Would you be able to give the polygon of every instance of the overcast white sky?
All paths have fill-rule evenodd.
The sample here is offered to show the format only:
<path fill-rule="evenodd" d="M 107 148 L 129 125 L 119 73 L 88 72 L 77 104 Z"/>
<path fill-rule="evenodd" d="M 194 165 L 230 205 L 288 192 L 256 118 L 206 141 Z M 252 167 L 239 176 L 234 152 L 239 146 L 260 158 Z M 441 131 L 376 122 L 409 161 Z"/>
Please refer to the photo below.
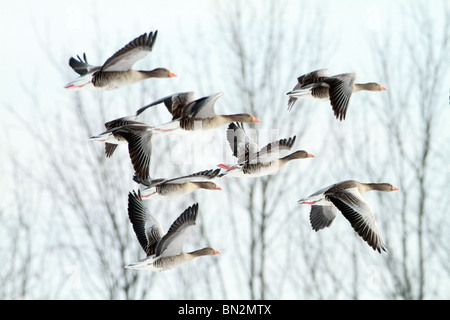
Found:
<path fill-rule="evenodd" d="M 110 40 L 116 34 L 119 40 L 115 43 L 108 43 L 111 47 L 107 49 L 101 61 L 95 61 L 97 57 L 90 57 L 90 63 L 103 63 L 106 58 L 132 37 L 154 29 L 160 30 L 159 42 L 169 42 L 173 39 L 177 39 L 176 34 L 182 28 L 184 32 L 200 24 L 207 26 L 212 22 L 213 17 L 211 9 L 216 1 L 196 0 L 182 1 L 178 0 L 152 1 L 135 0 L 126 2 L 118 0 L 104 1 L 63 1 L 47 0 L 38 2 L 25 0 L 3 3 L 0 18 L 2 25 L 0 32 L 0 40 L 6 50 L 0 50 L 1 87 L 9 89 L 2 92 L 1 101 L 8 103 L 17 103 L 18 93 L 15 89 L 20 87 L 22 80 L 31 83 L 38 80 L 50 90 L 64 85 L 62 79 L 53 77 L 55 71 L 39 61 L 45 61 L 38 36 L 51 40 L 52 49 L 56 58 L 65 53 L 73 55 L 84 52 L 96 52 L 93 47 L 99 40 L 93 30 L 93 20 L 89 16 L 98 16 L 101 30 L 111 30 L 112 34 L 107 35 Z M 342 1 L 328 1 L 326 9 L 332 13 L 326 19 L 334 19 L 336 27 L 341 30 L 343 36 L 340 40 L 348 43 L 341 43 L 337 57 L 330 57 L 341 69 L 335 68 L 332 70 L 338 73 L 364 64 L 363 56 L 357 51 L 366 50 L 365 46 L 357 45 L 362 35 L 360 30 L 375 29 L 384 30 L 384 17 L 393 10 L 393 1 L 380 0 L 372 1 L 340 0 Z M 355 54 L 349 55 L 350 46 Z M 355 60 L 352 56 L 362 57 Z M 299 29 L 299 37 L 303 36 Z"/>
<path fill-rule="evenodd" d="M 24 87 L 28 87 L 32 93 L 37 91 L 42 108 L 50 112 L 56 108 L 64 108 L 64 99 L 68 93 L 62 88 L 66 83 L 77 76 L 67 64 L 69 57 L 86 52 L 89 62 L 93 64 L 101 64 L 112 54 L 133 38 L 145 32 L 159 29 L 158 46 L 151 56 L 135 65 L 148 67 L 165 66 L 180 76 L 171 82 L 181 91 L 188 90 L 196 91 L 198 87 L 186 75 L 186 57 L 181 53 L 186 42 L 195 41 L 199 25 L 206 30 L 214 23 L 217 0 L 183 0 L 148 1 L 138 0 L 62 1 L 50 0 L 38 1 L 22 0 L 2 3 L 0 13 L 0 39 L 2 46 L 0 53 L 0 88 L 0 120 L 8 118 L 6 108 L 13 108 L 25 114 L 36 111 L 28 95 L 24 94 Z M 326 66 L 311 66 L 311 68 L 330 68 L 331 73 L 351 72 L 358 71 L 359 81 L 373 80 L 367 60 L 367 45 L 363 37 L 369 31 L 386 32 L 386 17 L 391 14 L 396 6 L 395 1 L 381 0 L 374 1 L 340 0 L 340 1 L 323 1 L 327 25 L 333 26 L 333 33 L 339 33 L 338 43 Z M 16 124 L 3 120 L 3 129 L 12 133 Z M 64 66 L 73 78 L 65 78 L 61 71 Z M 261 2 L 250 0 L 244 0 L 249 6 L 256 2 L 255 11 Z M 279 1 L 280 5 L 288 5 L 297 2 L 293 1 Z M 296 19 L 298 13 L 294 12 L 285 19 Z M 170 57 L 163 56 L 169 47 L 172 53 Z M 227 88 L 214 88 L 215 92 L 223 91 L 227 93 Z M 297 70 L 299 75 L 312 70 Z M 117 113 L 110 117 L 123 116 Z M 102 30 L 103 34 L 97 34 L 97 30 Z M 302 37 L 302 29 L 297 32 Z M 205 95 L 211 92 L 198 92 Z M 254 23 L 262 23 L 256 19 Z M 109 93 L 111 96 L 119 92 Z M 50 65 L 52 59 L 55 65 Z"/>
<path fill-rule="evenodd" d="M 57 102 L 67 93 L 63 87 L 69 79 L 64 78 L 59 71 L 62 65 L 71 71 L 67 63 L 70 56 L 86 52 L 90 63 L 101 64 L 112 54 L 133 38 L 145 32 L 159 29 L 158 47 L 173 47 L 174 53 L 173 58 L 178 59 L 177 51 L 183 49 L 183 43 L 178 42 L 180 30 L 186 35 L 192 29 L 192 38 L 199 24 L 206 28 L 214 22 L 213 7 L 217 0 L 132 0 L 68 1 L 46 0 L 41 1 L 19 0 L 0 4 L 0 75 L 0 124 L 6 132 L 15 125 L 3 119 L 6 114 L 5 107 L 13 107 L 29 114 L 33 109 L 29 99 L 24 93 L 24 85 L 38 89 L 41 101 L 48 101 L 48 108 L 65 108 Z M 358 72 L 360 81 L 372 81 L 371 69 L 372 57 L 366 57 L 368 48 L 365 37 L 368 30 L 395 34 L 395 25 L 387 25 L 388 16 L 397 10 L 399 1 L 385 0 L 329 0 L 320 2 L 326 4 L 328 24 L 336 28 L 332 31 L 340 34 L 338 48 L 329 59 L 329 65 L 319 67 L 330 68 L 330 73 Z M 166 59 L 156 50 L 144 64 L 155 67 L 160 65 L 159 61 Z M 183 68 L 179 67 L 172 70 L 180 76 L 175 80 L 181 89 L 193 90 L 183 80 Z M 43 49 L 42 40 L 50 41 L 51 53 L 57 66 L 50 66 L 47 54 Z M 97 18 L 100 30 L 109 30 L 100 40 L 95 32 L 93 16 Z M 180 61 L 174 61 L 173 66 L 182 66 L 186 57 L 180 56 Z M 101 56 L 95 56 L 99 52 L 97 44 L 106 44 Z M 2 170 L 1 160 L 4 155 L 0 145 L 0 170 Z M 299 75 L 313 70 L 298 70 Z M 258 2 L 258 0 L 241 0 L 248 3 Z M 214 91 L 224 91 L 223 87 Z M 297 33 L 302 36 L 301 29 Z M 72 71 L 73 79 L 76 74 Z M 210 92 L 201 92 L 206 95 Z"/>
<path fill-rule="evenodd" d="M 179 0 L 151 1 L 134 0 L 125 2 L 121 0 L 99 1 L 60 1 L 52 0 L 36 1 L 22 0 L 2 3 L 0 13 L 0 39 L 2 46 L 0 53 L 0 87 L 3 88 L 0 94 L 0 118 L 5 118 L 5 107 L 32 112 L 34 107 L 28 96 L 24 94 L 24 86 L 39 94 L 43 108 L 63 108 L 63 96 L 68 93 L 62 87 L 71 79 L 62 77 L 61 66 L 66 67 L 69 74 L 76 75 L 67 64 L 69 57 L 86 52 L 90 63 L 101 64 L 113 53 L 137 35 L 154 30 L 159 29 L 158 47 L 147 60 L 137 63 L 147 67 L 164 66 L 170 65 L 170 69 L 180 76 L 172 81 L 181 90 L 197 90 L 191 82 L 186 84 L 185 56 L 176 54 L 183 51 L 184 41 L 193 41 L 199 25 L 206 28 L 214 23 L 214 12 L 218 1 L 196 0 L 183 1 Z M 372 1 L 342 0 L 322 2 L 327 13 L 327 24 L 334 26 L 333 32 L 339 32 L 338 47 L 329 58 L 329 65 L 316 68 L 330 68 L 331 73 L 351 72 L 358 71 L 360 81 L 371 80 L 370 67 L 366 60 L 367 52 L 367 45 L 362 45 L 364 35 L 369 29 L 384 32 L 386 17 L 392 13 L 395 6 L 393 1 L 382 0 Z M 163 57 L 166 48 L 172 49 L 172 57 Z M 14 124 L 5 121 L 6 130 L 11 130 Z M 294 1 L 280 1 L 280 5 L 294 3 Z M 50 65 L 49 54 L 56 65 Z M 250 5 L 258 1 L 244 0 Z M 299 75 L 310 70 L 298 70 Z M 218 88 L 214 91 L 226 91 L 226 88 Z M 97 34 L 97 29 L 103 30 L 104 34 Z M 297 15 L 293 13 L 289 18 L 295 19 Z M 104 51 L 101 56 L 96 56 L 99 51 Z M 98 51 L 98 44 L 105 47 Z M 48 53 L 42 48 L 49 47 Z M 303 37 L 300 29 L 298 37 Z M 185 36 L 180 38 L 180 34 L 193 36 Z M 201 92 L 206 95 L 211 92 Z"/>

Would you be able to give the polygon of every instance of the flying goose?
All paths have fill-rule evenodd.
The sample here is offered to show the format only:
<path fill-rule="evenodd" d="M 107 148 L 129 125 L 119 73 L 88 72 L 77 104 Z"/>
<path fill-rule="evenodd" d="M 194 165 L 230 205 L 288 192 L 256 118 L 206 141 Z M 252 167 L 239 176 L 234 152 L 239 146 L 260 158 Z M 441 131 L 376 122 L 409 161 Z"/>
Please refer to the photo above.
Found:
<path fill-rule="evenodd" d="M 357 77 L 356 73 L 348 73 L 332 76 L 328 76 L 328 69 L 321 69 L 303 75 L 297 78 L 298 82 L 294 89 L 286 93 L 289 97 L 288 106 L 288 110 L 291 110 L 297 99 L 301 97 L 316 99 L 328 99 L 330 100 L 335 117 L 341 121 L 345 119 L 349 103 L 352 93 L 360 91 L 383 91 L 388 89 L 377 83 L 372 82 L 368 83 L 355 83 L 356 77 Z"/>
<path fill-rule="evenodd" d="M 126 116 L 122 117 L 106 122 L 105 125 L 106 131 L 96 136 L 90 138 L 93 140 L 97 140 L 102 142 L 109 141 L 105 143 L 105 153 L 107 157 L 111 157 L 114 152 L 119 144 L 124 144 L 128 142 L 119 135 L 114 135 L 114 129 L 126 125 L 138 125 L 147 126 L 148 131 L 152 133 L 152 127 L 148 126 L 144 123 L 138 121 L 139 116 L 151 105 L 148 105 L 139 109 L 138 109 L 134 115 Z M 186 93 L 179 93 L 180 97 Z"/>
<path fill-rule="evenodd" d="M 139 179 L 145 180 L 149 178 L 150 174 L 150 164 L 152 149 L 152 131 L 148 128 L 152 128 L 144 123 L 124 118 L 105 123 L 105 126 L 110 129 L 98 135 L 90 137 L 90 140 L 102 142 L 105 142 L 105 153 L 107 157 L 113 156 L 112 155 L 119 144 L 128 144 L 129 155 L 136 175 Z"/>
<path fill-rule="evenodd" d="M 355 231 L 375 250 L 381 253 L 381 250 L 387 251 L 382 240 L 374 214 L 370 205 L 362 196 L 365 192 L 373 190 L 386 192 L 398 190 L 399 189 L 388 183 L 363 183 L 353 180 L 347 180 L 331 185 L 316 192 L 305 198 L 299 200 L 297 203 L 311 205 L 310 220 L 313 230 L 317 231 L 330 226 L 336 216 L 336 212 L 340 211 L 349 222 Z"/>
<path fill-rule="evenodd" d="M 150 104 L 139 109 L 137 113 L 141 113 L 148 108 L 159 104 L 163 102 L 172 116 L 172 121 L 153 128 L 152 129 L 155 134 L 159 133 L 182 134 L 197 131 L 213 129 L 234 121 L 243 122 L 258 122 L 260 121 L 251 115 L 247 114 L 219 115 L 216 114 L 214 108 L 216 102 L 224 93 L 217 93 L 197 99 L 195 99 L 193 92 L 183 92 L 170 95 L 153 102 Z"/>
<path fill-rule="evenodd" d="M 128 194 L 128 213 L 130 221 L 137 238 L 147 257 L 137 262 L 126 265 L 125 268 L 156 271 L 157 272 L 166 271 L 192 260 L 200 256 L 221 254 L 220 252 L 212 248 L 208 247 L 190 252 L 184 252 L 183 249 L 184 244 L 195 226 L 198 212 L 198 203 L 187 208 L 172 224 L 167 233 L 164 233 L 163 229 L 158 221 L 150 214 L 143 201 L 139 191 Z"/>
<path fill-rule="evenodd" d="M 259 177 L 274 174 L 291 160 L 313 157 L 313 155 L 303 150 L 299 150 L 285 156 L 280 156 L 291 149 L 296 140 L 296 136 L 286 139 L 282 139 L 272 142 L 261 148 L 254 142 L 250 140 L 244 129 L 243 124 L 232 123 L 228 126 L 227 133 L 227 139 L 233 154 L 238 160 L 236 165 L 221 164 L 217 165 L 226 171 L 218 176 L 220 177 L 224 176 L 243 177 Z"/>
<path fill-rule="evenodd" d="M 106 61 L 102 66 L 94 66 L 89 64 L 85 54 L 83 54 L 83 59 L 77 56 L 78 60 L 72 57 L 69 60 L 69 64 L 75 72 L 81 75 L 76 79 L 65 86 L 66 89 L 73 90 L 89 89 L 98 90 L 112 90 L 124 87 L 149 78 L 163 78 L 176 77 L 176 74 L 164 68 L 157 68 L 150 71 L 138 70 L 132 69 L 132 66 L 138 61 L 146 57 L 148 53 L 152 51 L 158 32 L 157 30 L 153 32 L 143 34 L 133 40 L 109 58 Z"/>
<path fill-rule="evenodd" d="M 217 177 L 220 172 L 220 168 L 215 170 L 207 170 L 184 176 L 170 179 L 153 179 L 149 181 L 145 181 L 141 180 L 136 176 L 133 178 L 135 182 L 142 184 L 146 187 L 141 191 L 141 198 L 147 200 L 149 199 L 154 200 L 162 200 L 176 197 L 193 192 L 198 189 L 215 190 L 221 190 L 221 188 L 211 181 L 209 181 Z"/>

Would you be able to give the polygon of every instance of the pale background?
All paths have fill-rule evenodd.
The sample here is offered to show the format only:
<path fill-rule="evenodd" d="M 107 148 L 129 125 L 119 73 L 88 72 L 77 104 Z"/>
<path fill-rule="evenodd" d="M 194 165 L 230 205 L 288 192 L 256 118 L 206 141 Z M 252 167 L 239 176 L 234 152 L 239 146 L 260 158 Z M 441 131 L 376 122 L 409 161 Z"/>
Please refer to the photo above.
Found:
<path fill-rule="evenodd" d="M 208 1 L 202 0 L 132 1 L 16 1 L 1 5 L 0 98 L 0 256 L 2 260 L 0 298 L 9 299 L 449 299 L 449 166 L 450 12 L 448 1 L 355 1 Z M 260 135 L 261 144 L 275 136 L 284 137 L 297 135 L 296 147 L 317 155 L 314 159 L 293 161 L 276 176 L 248 181 L 232 179 L 218 181 L 222 192 L 203 191 L 169 202 L 148 203 L 150 210 L 166 228 L 185 208 L 195 202 L 200 202 L 199 224 L 184 248 L 189 251 L 209 245 L 223 252 L 218 256 L 201 258 L 170 272 L 159 274 L 123 269 L 124 265 L 144 257 L 126 215 L 127 193 L 139 187 L 131 181 L 132 170 L 125 147 L 105 161 L 103 146 L 86 139 L 104 130 L 103 122 L 132 113 L 144 105 L 168 94 L 190 90 L 200 97 L 216 92 L 226 92 L 216 105 L 216 113 L 252 112 L 262 123 L 248 128 Z M 329 184 L 350 178 L 366 182 L 390 182 L 401 189 L 396 193 L 368 194 L 389 252 L 378 254 L 356 235 L 343 216 L 338 216 L 330 228 L 316 233 L 309 227 L 309 206 L 300 207 L 295 201 Z M 156 79 L 112 92 L 67 92 L 62 87 L 77 76 L 67 64 L 69 57 L 86 52 L 90 64 L 100 64 L 134 37 L 156 29 L 160 32 L 153 52 L 135 67 L 145 69 L 163 66 L 178 74 L 176 79 Z M 214 168 L 217 163 L 233 161 L 224 138 L 225 127 L 197 137 L 154 139 L 151 174 L 157 177 L 169 177 Z M 357 72 L 359 82 L 377 81 L 390 89 L 381 93 L 359 93 L 352 98 L 345 123 L 335 120 L 328 102 L 300 102 L 289 114 L 284 93 L 295 85 L 297 76 L 321 68 L 330 68 L 330 73 Z M 146 121 L 154 125 L 169 120 L 163 105 L 146 115 Z"/>

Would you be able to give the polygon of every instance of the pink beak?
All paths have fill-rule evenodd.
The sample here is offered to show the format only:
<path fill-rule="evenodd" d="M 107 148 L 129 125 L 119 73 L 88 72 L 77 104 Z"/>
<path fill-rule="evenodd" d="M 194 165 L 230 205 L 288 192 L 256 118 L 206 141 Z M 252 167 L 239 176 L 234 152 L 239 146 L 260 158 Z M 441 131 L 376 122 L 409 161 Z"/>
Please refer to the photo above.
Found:
<path fill-rule="evenodd" d="M 321 201 L 322 200 L 318 200 L 316 201 L 312 201 L 310 202 L 306 201 L 298 202 L 299 204 L 303 204 L 312 205 L 316 204 L 316 203 Z"/>
<path fill-rule="evenodd" d="M 236 169 L 235 168 L 229 165 L 223 164 L 218 164 L 220 165 L 216 165 L 221 168 L 223 169 L 230 170 Z"/>

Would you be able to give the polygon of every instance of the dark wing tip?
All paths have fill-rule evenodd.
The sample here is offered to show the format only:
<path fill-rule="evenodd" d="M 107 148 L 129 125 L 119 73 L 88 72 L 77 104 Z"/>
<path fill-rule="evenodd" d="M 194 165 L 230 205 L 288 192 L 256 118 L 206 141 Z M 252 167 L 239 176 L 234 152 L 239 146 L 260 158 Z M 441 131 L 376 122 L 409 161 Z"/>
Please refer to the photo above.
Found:
<path fill-rule="evenodd" d="M 205 175 L 210 179 L 216 178 L 219 173 L 220 173 L 220 169 L 212 169 L 205 171 Z"/>
<path fill-rule="evenodd" d="M 346 90 L 345 84 L 342 80 L 335 78 L 327 78 L 326 82 L 330 85 L 329 91 L 329 95 L 331 106 L 332 104 L 332 109 L 336 118 L 341 121 L 345 120 L 346 114 L 352 93 L 351 89 L 350 91 Z"/>
<path fill-rule="evenodd" d="M 221 170 L 220 167 L 219 169 L 215 169 L 211 174 L 211 178 L 212 176 L 213 178 L 218 176 Z"/>
<path fill-rule="evenodd" d="M 199 176 L 206 177 L 210 179 L 212 179 L 216 177 L 220 172 L 220 169 L 211 169 L 207 170 L 201 171 L 193 175 L 194 176 Z"/>
<path fill-rule="evenodd" d="M 147 47 L 151 51 L 156 40 L 158 30 L 157 30 L 146 33 L 145 33 L 139 36 L 130 42 L 129 45 L 133 44 L 134 46 Z"/>
<path fill-rule="evenodd" d="M 158 31 L 159 30 L 154 30 L 156 31 L 153 31 L 153 35 L 152 40 L 155 41 L 157 37 Z M 150 32 L 150 36 L 152 33 L 152 32 Z"/>
<path fill-rule="evenodd" d="M 321 206 L 313 205 L 311 206 L 310 217 L 310 223 L 313 230 L 317 232 L 320 230 L 330 226 L 333 221 L 333 219 L 327 219 L 327 218 L 324 214 L 324 208 Z"/>
<path fill-rule="evenodd" d="M 138 190 L 137 194 L 135 190 L 132 190 L 132 192 L 129 192 L 128 197 L 129 201 L 130 200 L 133 198 L 141 200 L 141 195 L 140 190 Z"/>
<path fill-rule="evenodd" d="M 147 39 L 146 44 L 152 51 L 152 49 L 157 37 L 158 30 L 156 30 L 149 33 Z"/>
<path fill-rule="evenodd" d="M 191 206 L 191 214 L 193 218 L 194 223 L 195 222 L 197 218 L 198 214 L 198 211 L 199 205 L 200 204 L 196 203 Z"/>
<path fill-rule="evenodd" d="M 238 127 L 237 123 L 233 122 L 231 122 L 228 127 L 228 130 L 236 130 Z"/>
<path fill-rule="evenodd" d="M 293 97 L 289 97 L 288 104 L 288 111 L 291 111 L 297 100 L 297 98 Z"/>
<path fill-rule="evenodd" d="M 88 65 L 85 53 L 83 53 L 83 60 L 78 54 L 77 57 L 79 59 L 76 59 L 72 57 L 69 60 L 69 66 L 77 73 L 81 76 L 87 74 L 89 67 L 89 65 Z"/>
<path fill-rule="evenodd" d="M 241 122 L 231 122 L 228 127 L 229 130 L 235 130 L 233 131 L 240 129 L 244 130 L 245 132 L 244 128 L 244 124 Z"/>
<path fill-rule="evenodd" d="M 186 221 L 190 221 L 194 223 L 195 225 L 197 219 L 199 203 L 196 203 L 191 206 L 187 208 L 183 214 L 185 213 L 186 214 L 185 217 Z"/>
<path fill-rule="evenodd" d="M 139 178 L 135 173 L 133 176 L 133 181 L 139 184 L 141 184 L 147 187 L 150 187 L 151 185 L 151 181 L 150 177 L 149 179 L 144 179 L 146 180 Z"/>
<path fill-rule="evenodd" d="M 381 253 L 381 249 L 386 252 L 385 247 L 381 238 L 375 234 L 375 232 L 368 227 L 366 222 L 362 219 L 359 213 L 355 211 L 343 201 L 337 198 L 328 195 L 328 198 L 339 210 L 350 223 L 353 228 L 362 239 L 367 242 L 367 244 L 375 250 Z"/>
<path fill-rule="evenodd" d="M 288 138 L 286 140 L 286 138 L 279 140 L 279 146 L 282 147 L 292 148 L 293 144 L 295 143 L 296 137 L 297 136 L 295 136 Z"/>
<path fill-rule="evenodd" d="M 140 189 L 137 193 L 134 189 L 133 191 L 128 193 L 128 216 L 138 241 L 145 252 L 149 255 L 153 254 L 155 249 L 154 245 L 152 245 L 147 237 L 146 225 L 146 221 L 149 214 L 141 197 Z"/>
<path fill-rule="evenodd" d="M 117 144 L 113 144 L 109 143 L 106 142 L 105 145 L 105 154 L 107 158 L 108 156 L 108 158 L 112 156 L 118 145 Z"/>
<path fill-rule="evenodd" d="M 176 231 L 175 230 L 179 229 L 182 225 L 186 224 L 195 225 L 196 223 L 197 216 L 198 212 L 198 203 L 195 203 L 189 207 L 184 210 L 180 215 L 174 222 L 170 228 L 168 232 L 168 233 L 172 233 Z"/>
<path fill-rule="evenodd" d="M 289 148 L 293 148 L 292 147 L 294 144 L 296 140 L 296 136 L 292 136 L 294 137 L 290 137 L 287 142 L 287 145 Z"/>

